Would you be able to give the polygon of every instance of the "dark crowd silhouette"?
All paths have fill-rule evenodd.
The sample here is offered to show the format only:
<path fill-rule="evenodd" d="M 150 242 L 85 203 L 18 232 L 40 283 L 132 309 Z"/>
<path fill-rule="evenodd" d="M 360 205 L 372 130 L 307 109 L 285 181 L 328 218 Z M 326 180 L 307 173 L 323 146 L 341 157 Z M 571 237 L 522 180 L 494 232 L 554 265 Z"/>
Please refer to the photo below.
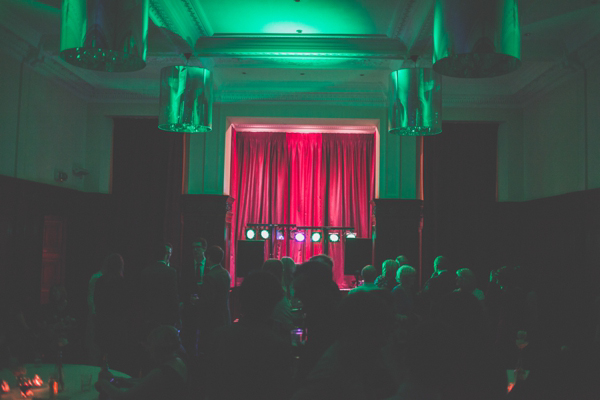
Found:
<path fill-rule="evenodd" d="M 192 240 L 194 263 L 178 271 L 170 263 L 173 247 L 168 243 L 157 243 L 148 253 L 151 259 L 133 283 L 123 278 L 127 266 L 120 254 L 107 254 L 100 269 L 88 280 L 87 319 L 81 322 L 71 316 L 71 307 L 64 286 L 52 286 L 47 303 L 34 310 L 24 309 L 18 296 L 4 289 L 1 303 L 3 323 L 0 332 L 0 367 L 16 369 L 26 363 L 39 362 L 54 363 L 59 356 L 66 362 L 103 366 L 95 387 L 101 398 L 122 399 L 380 399 L 482 400 L 489 399 L 600 399 L 600 301 L 567 278 L 552 287 L 537 287 L 537 273 L 523 266 L 504 266 L 489 270 L 489 280 L 478 281 L 474 272 L 441 255 L 434 260 L 432 275 L 419 286 L 419 274 L 404 255 L 384 261 L 381 266 L 367 265 L 362 269 L 357 288 L 342 291 L 332 278 L 333 260 L 322 253 L 297 266 L 291 258 L 269 259 L 244 278 L 237 290 L 238 313 L 232 321 L 230 298 L 232 278 L 222 264 L 224 251 L 199 237 Z M 110 370 L 122 371 L 132 378 L 116 378 Z"/>

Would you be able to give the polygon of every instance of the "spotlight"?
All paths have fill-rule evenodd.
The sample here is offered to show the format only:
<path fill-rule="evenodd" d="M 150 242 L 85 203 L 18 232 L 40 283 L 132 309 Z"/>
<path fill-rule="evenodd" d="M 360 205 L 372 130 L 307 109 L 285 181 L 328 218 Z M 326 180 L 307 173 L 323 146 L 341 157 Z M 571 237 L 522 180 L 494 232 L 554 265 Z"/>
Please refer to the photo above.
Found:
<path fill-rule="evenodd" d="M 260 236 L 261 238 L 266 240 L 270 238 L 270 233 L 269 229 L 261 229 L 260 232 Z"/>
<path fill-rule="evenodd" d="M 329 236 L 329 241 L 333 243 L 335 243 L 340 241 L 340 235 L 336 233 L 330 233 Z"/>
<path fill-rule="evenodd" d="M 285 238 L 284 231 L 282 230 L 277 230 L 276 233 L 276 239 L 279 240 L 285 240 Z"/>
<path fill-rule="evenodd" d="M 293 234 L 293 236 L 295 241 L 300 242 L 304 242 L 306 238 L 304 233 L 300 231 L 298 231 Z"/>
<path fill-rule="evenodd" d="M 255 230 L 251 228 L 247 228 L 245 234 L 247 240 L 252 240 L 256 238 L 256 232 Z"/>
<path fill-rule="evenodd" d="M 312 232 L 311 237 L 311 242 L 320 242 L 322 239 L 322 233 L 318 231 L 314 232 Z"/>
<path fill-rule="evenodd" d="M 347 240 L 349 238 L 356 238 L 356 233 L 354 232 L 347 232 L 346 235 Z"/>

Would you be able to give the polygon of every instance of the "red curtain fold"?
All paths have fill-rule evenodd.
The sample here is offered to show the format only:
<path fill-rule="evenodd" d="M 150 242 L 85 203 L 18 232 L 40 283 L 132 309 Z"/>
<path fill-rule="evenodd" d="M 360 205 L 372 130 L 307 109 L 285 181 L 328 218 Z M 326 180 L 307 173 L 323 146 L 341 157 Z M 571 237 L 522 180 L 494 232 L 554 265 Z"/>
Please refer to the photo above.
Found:
<path fill-rule="evenodd" d="M 374 196 L 374 135 L 340 134 L 323 134 L 323 150 L 327 164 L 326 169 L 328 178 L 327 187 L 327 226 L 354 226 L 358 238 L 369 238 L 371 234 L 370 223 L 370 203 Z M 341 243 L 334 243 L 329 245 L 329 254 L 334 260 L 334 279 L 340 287 L 348 287 L 353 277 L 344 275 L 344 250 Z"/>
<path fill-rule="evenodd" d="M 325 219 L 325 206 L 324 202 L 325 190 L 325 173 L 322 152 L 322 134 L 287 133 L 286 137 L 288 157 L 288 169 L 289 183 L 288 202 L 290 206 L 290 211 L 288 223 L 298 226 L 323 226 Z M 293 258 L 296 263 L 301 263 L 313 256 L 322 253 L 322 243 L 312 243 L 307 236 L 306 242 L 299 242 L 286 238 L 285 242 L 286 246 L 279 252 L 278 257 L 287 256 Z"/>
<path fill-rule="evenodd" d="M 235 198 L 233 239 L 231 244 L 236 245 L 237 240 L 244 239 L 246 223 L 294 224 L 298 226 L 354 226 L 358 237 L 370 238 L 370 202 L 374 197 L 374 135 L 349 134 L 287 133 L 237 133 L 233 131 L 232 145 L 231 196 Z M 323 253 L 323 243 L 313 243 L 308 240 L 302 243 L 295 242 L 286 235 L 285 240 L 277 240 L 274 252 L 276 258 L 290 256 L 298 263 L 304 262 L 313 255 Z M 347 287 L 351 279 L 344 276 L 344 255 L 342 243 L 331 243 L 328 251 L 334 260 L 334 278 L 340 287 Z M 235 254 L 235 246 L 231 253 Z"/>

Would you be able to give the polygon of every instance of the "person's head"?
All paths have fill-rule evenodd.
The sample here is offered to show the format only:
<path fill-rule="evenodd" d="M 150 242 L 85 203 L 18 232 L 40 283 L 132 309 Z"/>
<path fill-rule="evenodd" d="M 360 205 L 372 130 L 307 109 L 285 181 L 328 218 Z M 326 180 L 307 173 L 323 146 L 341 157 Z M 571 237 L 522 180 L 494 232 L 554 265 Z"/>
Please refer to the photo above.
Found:
<path fill-rule="evenodd" d="M 320 262 L 314 261 L 308 261 L 298 266 L 294 275 L 293 286 L 295 294 L 307 308 L 318 307 L 320 303 L 328 301 L 333 296 L 337 295 L 336 288 L 332 279 L 332 270 L 326 265 Z"/>
<path fill-rule="evenodd" d="M 399 267 L 397 262 L 395 260 L 389 259 L 384 261 L 382 265 L 382 275 L 386 278 L 391 280 L 395 279 L 396 273 Z"/>
<path fill-rule="evenodd" d="M 60 303 L 68 301 L 67 300 L 67 294 L 66 290 L 64 286 L 59 284 L 56 284 L 51 286 L 49 294 L 49 301 L 52 303 L 56 304 Z"/>
<path fill-rule="evenodd" d="M 107 255 L 103 262 L 101 270 L 102 270 L 103 274 L 113 277 L 119 276 L 123 276 L 124 265 L 124 261 L 121 255 L 117 253 Z"/>
<path fill-rule="evenodd" d="M 283 290 L 280 284 L 273 275 L 265 271 L 256 271 L 249 274 L 244 280 L 241 285 L 239 294 L 241 310 L 243 318 L 247 321 L 260 322 L 268 322 L 270 319 L 276 304 L 280 301 L 283 296 Z"/>
<path fill-rule="evenodd" d="M 457 275 L 456 282 L 457 287 L 462 291 L 471 292 L 476 288 L 476 279 L 473 273 L 470 269 L 466 268 L 462 268 L 457 271 L 456 274 Z"/>
<path fill-rule="evenodd" d="M 449 268 L 449 263 L 447 258 L 443 256 L 438 256 L 434 261 L 434 270 L 435 272 L 439 272 L 450 269 Z"/>
<path fill-rule="evenodd" d="M 197 237 L 192 240 L 192 246 L 194 258 L 195 261 L 200 261 L 204 260 L 204 254 L 207 249 L 207 241 L 202 237 Z"/>
<path fill-rule="evenodd" d="M 277 259 L 268 259 L 263 263 L 262 268 L 263 271 L 270 273 L 277 278 L 277 279 L 280 283 L 282 280 L 283 268 L 283 264 L 281 260 Z"/>
<path fill-rule="evenodd" d="M 293 259 L 289 257 L 283 257 L 282 256 L 281 261 L 283 265 L 283 276 L 285 281 L 286 277 L 290 279 L 291 281 L 291 278 L 295 272 L 296 268 L 296 265 Z"/>
<path fill-rule="evenodd" d="M 404 265 L 398 269 L 396 277 L 396 281 L 400 284 L 405 288 L 411 288 L 416 281 L 416 270 L 412 266 Z"/>
<path fill-rule="evenodd" d="M 165 362 L 178 351 L 181 345 L 177 329 L 172 326 L 162 325 L 152 330 L 147 338 L 148 349 L 151 355 L 158 364 L 161 364 Z"/>
<path fill-rule="evenodd" d="M 154 260 L 168 262 L 171 256 L 172 252 L 172 246 L 170 243 L 166 242 L 159 242 L 159 243 L 155 245 L 153 257 L 154 256 Z"/>
<path fill-rule="evenodd" d="M 206 261 L 206 267 L 214 265 L 219 264 L 222 262 L 224 256 L 224 252 L 219 246 L 213 245 L 208 248 L 205 253 Z"/>
<path fill-rule="evenodd" d="M 308 260 L 311 261 L 316 261 L 328 266 L 329 268 L 333 270 L 334 263 L 332 258 L 329 256 L 325 254 L 320 254 L 313 256 Z"/>
<path fill-rule="evenodd" d="M 366 265 L 361 271 L 361 275 L 365 283 L 373 283 L 377 277 L 378 275 L 377 271 L 375 267 L 371 265 Z"/>
<path fill-rule="evenodd" d="M 507 266 L 502 266 L 504 267 L 499 268 L 497 274 L 498 284 L 503 288 L 513 288 L 515 281 L 515 269 Z"/>
<path fill-rule="evenodd" d="M 404 255 L 398 255 L 400 256 L 396 257 L 396 262 L 397 262 L 399 266 L 406 265 L 410 264 L 408 258 Z"/>

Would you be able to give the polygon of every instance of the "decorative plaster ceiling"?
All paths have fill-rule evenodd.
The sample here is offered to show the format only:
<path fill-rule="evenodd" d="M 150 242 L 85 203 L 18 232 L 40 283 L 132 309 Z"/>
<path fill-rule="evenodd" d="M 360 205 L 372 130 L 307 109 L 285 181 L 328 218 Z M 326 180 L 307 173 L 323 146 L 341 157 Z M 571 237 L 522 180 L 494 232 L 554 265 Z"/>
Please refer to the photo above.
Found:
<path fill-rule="evenodd" d="M 419 65 L 431 66 L 433 0 L 150 0 L 150 14 L 147 67 L 133 73 L 105 73 L 78 69 L 63 62 L 58 55 L 61 0 L 4 0 L 0 5 L 0 44 L 19 58 L 24 58 L 42 73 L 59 80 L 83 97 L 96 101 L 157 101 L 161 67 L 184 63 L 183 52 L 193 53 L 190 64 L 209 68 L 214 72 L 217 101 L 316 101 L 325 103 L 385 105 L 389 71 L 411 64 L 410 55 L 419 55 Z M 519 2 L 522 37 L 522 68 L 511 74 L 491 79 L 472 79 L 443 78 L 444 101 L 446 105 L 518 106 L 570 74 L 589 58 L 597 56 L 600 51 L 600 5 L 598 0 L 523 0 Z"/>

